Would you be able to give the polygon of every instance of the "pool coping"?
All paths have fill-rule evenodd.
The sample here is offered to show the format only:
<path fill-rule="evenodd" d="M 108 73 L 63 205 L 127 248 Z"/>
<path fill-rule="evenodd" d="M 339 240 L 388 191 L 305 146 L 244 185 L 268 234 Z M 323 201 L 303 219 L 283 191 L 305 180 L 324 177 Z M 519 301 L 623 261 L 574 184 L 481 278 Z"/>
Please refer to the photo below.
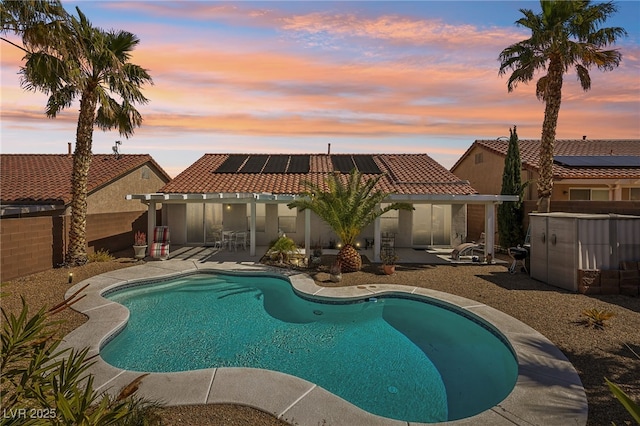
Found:
<path fill-rule="evenodd" d="M 93 374 L 95 391 L 117 394 L 121 388 L 144 373 L 119 369 L 108 364 L 99 356 L 100 347 L 127 323 L 129 313 L 126 307 L 101 297 L 104 292 L 129 283 L 165 279 L 186 274 L 206 271 L 235 272 L 270 272 L 288 277 L 295 291 L 307 297 L 355 299 L 391 294 L 404 294 L 416 297 L 426 297 L 459 307 L 488 322 L 506 337 L 517 356 L 518 376 L 515 387 L 505 399 L 495 406 L 473 417 L 429 425 L 568 425 L 586 425 L 588 409 L 586 395 L 581 381 L 574 367 L 557 347 L 540 333 L 518 320 L 496 309 L 470 299 L 429 289 L 404 285 L 371 284 L 354 287 L 320 287 L 307 275 L 297 271 L 280 270 L 250 262 L 201 263 L 197 261 L 172 259 L 160 262 L 151 262 L 98 275 L 76 284 L 67 291 L 67 297 L 88 284 L 80 294 L 85 296 L 73 305 L 74 309 L 88 316 L 88 321 L 64 337 L 62 347 L 89 348 L 89 356 L 96 355 L 88 372 Z M 390 419 L 369 413 L 305 379 L 274 371 L 248 368 L 211 368 L 200 370 L 172 373 L 149 373 L 141 382 L 137 395 L 169 405 L 187 405 L 211 403 L 233 403 L 257 408 L 292 424 L 305 425 L 330 424 L 349 425 L 361 424 L 387 426 L 424 424 Z"/>

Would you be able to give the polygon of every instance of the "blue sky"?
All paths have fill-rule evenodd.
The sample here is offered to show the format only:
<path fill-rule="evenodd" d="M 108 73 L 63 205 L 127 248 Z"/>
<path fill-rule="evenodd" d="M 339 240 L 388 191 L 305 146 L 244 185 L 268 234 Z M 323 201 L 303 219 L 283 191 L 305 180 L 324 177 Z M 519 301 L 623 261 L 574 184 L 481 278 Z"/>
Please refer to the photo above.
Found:
<path fill-rule="evenodd" d="M 205 153 L 231 152 L 306 153 L 326 152 L 329 142 L 333 153 L 394 152 L 425 152 L 449 169 L 474 140 L 508 135 L 509 126 L 517 125 L 520 138 L 539 139 L 544 107 L 535 97 L 533 84 L 521 85 L 511 94 L 506 89 L 507 76 L 498 77 L 499 51 L 529 35 L 513 23 L 521 17 L 520 7 L 539 11 L 538 1 L 288 2 L 232 2 L 68 1 L 63 4 L 71 12 L 77 4 L 96 27 L 132 31 L 142 40 L 131 61 L 148 69 L 155 83 L 143 90 L 151 102 L 138 108 L 146 121 L 131 139 L 123 139 L 115 132 L 94 131 L 94 153 L 110 153 L 115 140 L 123 140 L 122 153 L 150 153 L 173 177 Z M 619 1 L 617 14 L 605 24 L 624 27 L 630 34 L 616 46 L 623 52 L 622 66 L 611 72 L 591 71 L 592 89 L 583 93 L 573 73 L 566 75 L 557 138 L 640 139 L 640 1 Z M 44 115 L 45 95 L 21 90 L 17 73 L 21 58 L 17 49 L 2 43 L 2 153 L 64 153 L 75 137 L 77 110 L 74 106 L 53 121 Z"/>

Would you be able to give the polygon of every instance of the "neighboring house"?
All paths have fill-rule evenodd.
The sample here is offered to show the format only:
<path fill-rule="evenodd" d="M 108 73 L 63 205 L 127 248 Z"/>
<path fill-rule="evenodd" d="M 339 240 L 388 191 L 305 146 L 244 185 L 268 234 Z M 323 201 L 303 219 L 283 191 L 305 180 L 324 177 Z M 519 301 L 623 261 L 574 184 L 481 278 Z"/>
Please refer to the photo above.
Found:
<path fill-rule="evenodd" d="M 133 194 L 128 198 L 140 200 L 149 205 L 149 231 L 153 230 L 156 204 L 162 203 L 162 223 L 171 229 L 171 244 L 186 245 L 213 245 L 217 234 L 222 230 L 249 231 L 251 255 L 255 255 L 255 245 L 266 245 L 283 233 L 305 247 L 308 253 L 311 245 L 321 244 L 326 247 L 340 244 L 333 232 L 314 214 L 289 209 L 286 204 L 304 191 L 303 181 L 322 183 L 332 173 L 348 174 L 355 167 L 366 177 L 384 175 L 378 184 L 381 190 L 392 193 L 387 202 L 400 201 L 412 203 L 415 211 L 391 211 L 364 230 L 357 243 L 364 247 L 374 247 L 374 259 L 378 261 L 382 238 L 391 239 L 395 247 L 411 247 L 418 248 L 455 246 L 466 239 L 466 207 L 469 202 L 489 206 L 488 211 L 503 198 L 493 195 L 481 195 L 465 181 L 461 180 L 425 154 L 206 154 L 156 193 Z"/>
<path fill-rule="evenodd" d="M 3 279 L 16 274 L 19 267 L 23 273 L 38 257 L 38 262 L 42 262 L 36 270 L 48 269 L 41 258 L 46 257 L 48 267 L 56 266 L 62 262 L 66 249 L 70 212 L 73 154 L 0 154 L 0 213 L 2 229 L 2 275 Z M 147 154 L 133 155 L 95 154 L 89 171 L 87 207 L 87 240 L 90 252 L 102 248 L 112 251 L 119 250 L 131 245 L 133 241 L 132 228 L 146 229 L 146 211 L 144 207 L 126 201 L 125 196 L 132 192 L 155 192 L 171 179 L 164 170 Z M 13 273 L 6 272 L 15 269 Z"/>
<path fill-rule="evenodd" d="M 562 201 L 594 200 L 605 201 L 640 200 L 640 140 L 555 140 L 553 172 L 554 186 L 551 200 Z M 467 180 L 478 191 L 488 193 L 501 193 L 502 177 L 509 140 L 500 140 L 476 140 L 450 170 L 455 175 Z M 522 167 L 522 182 L 528 181 L 532 182 L 524 196 L 524 200 L 537 200 L 536 185 L 540 147 L 540 140 L 520 140 L 519 145 Z"/>
<path fill-rule="evenodd" d="M 551 210 L 590 213 L 640 213 L 640 140 L 589 140 L 585 138 L 581 140 L 555 140 L 553 172 L 554 185 L 551 200 Z M 456 176 L 468 180 L 471 186 L 483 193 L 500 193 L 508 140 L 501 138 L 497 140 L 476 140 L 451 169 Z M 540 146 L 540 140 L 519 140 L 519 147 L 522 164 L 522 182 L 531 182 L 524 193 L 525 211 L 529 212 L 536 209 L 538 169 Z M 477 220 L 471 219 L 475 224 L 482 221 L 481 217 Z M 529 218 L 525 217 L 525 226 Z M 469 228 L 478 230 L 477 226 Z"/>
<path fill-rule="evenodd" d="M 2 154 L 0 174 L 0 211 L 2 217 L 21 217 L 33 215 L 63 215 L 70 214 L 70 205 L 72 194 L 71 181 L 73 162 L 73 155 L 43 154 Z M 171 179 L 149 154 L 95 154 L 90 167 L 87 192 L 87 214 L 92 214 L 140 211 L 145 209 L 125 201 L 125 195 L 134 191 L 155 191 L 167 183 Z"/>

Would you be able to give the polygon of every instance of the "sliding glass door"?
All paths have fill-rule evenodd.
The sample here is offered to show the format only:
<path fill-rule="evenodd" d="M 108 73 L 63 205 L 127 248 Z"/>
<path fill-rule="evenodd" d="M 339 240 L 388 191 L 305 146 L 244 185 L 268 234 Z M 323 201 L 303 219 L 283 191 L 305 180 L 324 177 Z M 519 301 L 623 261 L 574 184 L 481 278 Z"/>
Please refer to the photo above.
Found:
<path fill-rule="evenodd" d="M 222 204 L 218 203 L 187 203 L 187 244 L 214 244 L 216 232 L 222 230 Z"/>
<path fill-rule="evenodd" d="M 425 204 L 414 204 L 414 209 L 412 217 L 412 246 L 417 247 L 448 246 L 451 244 L 451 213 L 452 215 L 451 205 Z"/>

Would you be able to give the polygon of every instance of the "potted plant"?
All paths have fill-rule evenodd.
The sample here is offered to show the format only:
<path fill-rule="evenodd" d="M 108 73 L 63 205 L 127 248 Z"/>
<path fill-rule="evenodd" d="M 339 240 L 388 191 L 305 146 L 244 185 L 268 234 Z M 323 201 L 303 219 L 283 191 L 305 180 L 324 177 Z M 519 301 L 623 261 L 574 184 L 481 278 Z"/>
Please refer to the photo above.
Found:
<path fill-rule="evenodd" d="M 340 260 L 336 260 L 332 265 L 330 269 L 330 278 L 332 282 L 340 282 L 342 278 L 341 269 L 341 264 Z"/>
<path fill-rule="evenodd" d="M 395 264 L 399 258 L 393 249 L 389 248 L 382 251 L 381 254 L 381 258 L 383 265 L 382 267 L 383 271 L 386 275 L 390 275 L 395 273 Z"/>
<path fill-rule="evenodd" d="M 134 257 L 137 259 L 144 259 L 146 255 L 147 243 L 146 236 L 145 232 L 137 231 L 134 236 L 134 246 L 133 244 L 134 252 Z"/>

